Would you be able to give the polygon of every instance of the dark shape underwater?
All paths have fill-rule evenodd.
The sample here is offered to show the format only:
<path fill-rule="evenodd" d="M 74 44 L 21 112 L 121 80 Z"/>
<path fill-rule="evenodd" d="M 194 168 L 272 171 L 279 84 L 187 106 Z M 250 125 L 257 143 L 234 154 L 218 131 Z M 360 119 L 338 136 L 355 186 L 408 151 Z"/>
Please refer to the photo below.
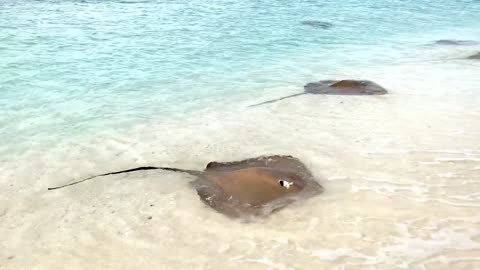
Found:
<path fill-rule="evenodd" d="M 275 156 L 265 156 L 233 162 L 210 162 L 203 171 L 189 170 L 165 167 L 141 167 L 98 175 L 50 189 L 49 190 L 57 189 L 81 183 L 96 177 L 125 173 L 143 170 L 165 170 L 185 173 L 198 177 L 190 183 L 196 190 L 200 198 L 203 202 L 217 211 L 230 217 L 251 216 L 265 216 L 286 206 L 300 199 L 306 199 L 321 193 L 324 189 L 315 179 L 312 174 L 300 160 L 291 156 L 273 155 Z"/>
<path fill-rule="evenodd" d="M 467 58 L 467 59 L 474 60 L 480 60 L 480 52 L 475 54 L 474 54 L 468 57 Z"/>
<path fill-rule="evenodd" d="M 467 46 L 476 45 L 480 44 L 478 41 L 472 40 L 455 40 L 445 39 L 443 40 L 439 40 L 435 41 L 435 44 L 440 45 L 461 46 Z"/>
<path fill-rule="evenodd" d="M 248 106 L 252 107 L 275 102 L 285 99 L 305 94 L 312 94 L 335 95 L 383 95 L 388 93 L 387 90 L 382 87 L 374 82 L 366 80 L 341 80 L 337 81 L 333 80 L 323 80 L 318 82 L 309 83 L 304 86 L 304 92 L 260 103 Z"/>
<path fill-rule="evenodd" d="M 334 26 L 332 25 L 334 24 L 327 22 L 313 20 L 306 20 L 301 22 L 302 25 L 310 26 L 314 28 L 324 29 L 328 29 Z"/>

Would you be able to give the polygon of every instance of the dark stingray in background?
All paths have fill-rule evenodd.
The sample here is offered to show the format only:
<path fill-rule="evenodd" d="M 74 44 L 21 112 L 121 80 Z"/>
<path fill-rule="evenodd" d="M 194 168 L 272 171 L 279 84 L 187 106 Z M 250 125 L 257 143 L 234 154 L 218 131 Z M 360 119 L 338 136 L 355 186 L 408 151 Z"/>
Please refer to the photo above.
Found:
<path fill-rule="evenodd" d="M 272 100 L 263 102 L 248 106 L 252 107 L 275 102 L 305 94 L 312 94 L 335 95 L 383 95 L 388 93 L 386 89 L 375 83 L 371 81 L 365 80 L 342 80 L 338 81 L 330 80 L 324 80 L 317 82 L 309 83 L 304 86 L 304 92 L 287 96 Z"/>
<path fill-rule="evenodd" d="M 472 40 L 458 40 L 442 39 L 444 40 L 439 40 L 435 41 L 435 44 L 438 45 L 443 45 L 460 46 L 467 46 L 478 45 L 480 44 L 478 41 Z"/>
<path fill-rule="evenodd" d="M 467 59 L 476 60 L 480 60 L 480 52 L 475 54 L 474 54 L 468 57 L 467 58 Z"/>
<path fill-rule="evenodd" d="M 322 29 L 328 29 L 333 27 L 333 24 L 328 22 L 312 20 L 306 20 L 301 22 L 302 25 L 310 26 L 310 27 Z"/>

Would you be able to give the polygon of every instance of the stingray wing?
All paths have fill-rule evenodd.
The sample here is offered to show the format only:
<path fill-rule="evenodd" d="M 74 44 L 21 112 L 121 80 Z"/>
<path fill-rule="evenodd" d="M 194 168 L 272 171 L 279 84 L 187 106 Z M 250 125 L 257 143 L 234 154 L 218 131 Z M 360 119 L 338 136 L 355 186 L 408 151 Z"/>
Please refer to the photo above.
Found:
<path fill-rule="evenodd" d="M 285 172 L 291 172 L 298 175 L 307 183 L 306 190 L 315 193 L 319 193 L 323 191 L 323 189 L 307 167 L 298 159 L 289 155 L 274 155 L 270 156 L 264 156 L 231 162 L 211 162 L 207 164 L 205 171 L 208 172 L 226 172 L 255 167 L 265 167 Z"/>
<path fill-rule="evenodd" d="M 264 167 L 297 173 L 303 173 L 311 175 L 310 171 L 306 167 L 301 161 L 292 156 L 286 155 L 273 155 L 271 156 L 262 156 L 254 158 L 231 162 L 211 162 L 207 164 L 205 171 L 208 172 L 221 172 L 232 171 L 249 168 L 258 167 Z"/>
<path fill-rule="evenodd" d="M 253 215 L 258 214 L 259 208 L 250 207 L 241 203 L 227 194 L 217 185 L 205 179 L 200 178 L 190 183 L 196 190 L 198 195 L 203 202 L 210 207 L 214 209 L 218 212 L 226 215 L 230 217 L 238 217 L 246 215 Z"/>
<path fill-rule="evenodd" d="M 205 171 L 209 172 L 216 171 L 233 171 L 255 167 L 264 167 L 277 169 L 288 170 L 294 170 L 298 167 L 301 166 L 305 167 L 299 160 L 291 156 L 284 156 L 277 155 L 273 156 L 263 156 L 236 161 L 230 162 L 218 162 L 214 161 L 207 164 Z"/>

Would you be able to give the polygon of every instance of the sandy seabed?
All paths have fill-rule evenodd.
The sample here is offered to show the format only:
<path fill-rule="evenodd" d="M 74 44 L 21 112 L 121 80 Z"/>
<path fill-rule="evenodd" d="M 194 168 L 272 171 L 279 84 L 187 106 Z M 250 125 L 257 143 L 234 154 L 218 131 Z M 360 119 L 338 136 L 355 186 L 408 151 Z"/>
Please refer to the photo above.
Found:
<path fill-rule="evenodd" d="M 333 96 L 305 95 L 271 104 L 245 109 L 247 105 L 259 102 L 257 98 L 223 109 L 210 109 L 139 125 L 125 132 L 104 131 L 81 140 L 62 141 L 47 151 L 30 151 L 0 166 L 0 269 L 325 269 L 480 269 L 480 89 L 479 62 L 459 61 L 405 64 L 350 73 L 350 77 L 373 80 L 389 90 L 391 94 L 383 96 Z M 245 223 L 222 216 L 203 204 L 188 183 L 192 178 L 186 175 L 158 171 L 105 177 L 69 188 L 47 192 L 48 187 L 91 175 L 143 165 L 164 165 L 201 170 L 209 161 L 237 160 L 267 154 L 288 154 L 298 157 L 309 167 L 325 188 L 325 194 L 287 208 L 266 218 Z M 298 91 L 286 87 L 261 98 L 267 100 Z"/>

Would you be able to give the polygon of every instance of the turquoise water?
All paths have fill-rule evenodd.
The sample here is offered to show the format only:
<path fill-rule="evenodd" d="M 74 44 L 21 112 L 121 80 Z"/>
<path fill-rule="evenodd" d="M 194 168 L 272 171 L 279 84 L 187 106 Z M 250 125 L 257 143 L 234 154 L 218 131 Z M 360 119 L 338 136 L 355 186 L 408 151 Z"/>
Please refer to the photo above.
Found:
<path fill-rule="evenodd" d="M 434 46 L 435 39 L 480 40 L 480 1 L 437 0 L 252 1 L 146 0 L 142 1 L 0 0 L 0 269 L 105 269 L 308 269 L 480 269 L 480 94 L 480 61 L 462 59 L 480 51 L 480 44 L 468 46 Z M 189 184 L 189 175 L 156 171 L 107 176 L 54 192 L 46 189 L 90 176 L 142 166 L 164 166 L 200 170 L 212 161 L 238 161 L 259 155 L 291 155 L 300 159 L 326 190 L 322 195 L 287 207 L 273 215 L 247 223 L 231 220 L 204 205 Z M 247 106 L 300 92 L 306 83 L 322 79 L 372 79 L 390 92 L 384 96 L 305 95 L 251 108 Z M 317 20 L 333 24 L 329 30 L 301 24 L 305 20 Z"/>
<path fill-rule="evenodd" d="M 334 1 L 198 1 L 13 1 L 1 0 L 0 8 L 0 157 L 35 147 L 44 147 L 74 136 L 92 135 L 101 130 L 126 128 L 155 119 L 168 118 L 179 113 L 195 113 L 207 108 L 226 106 L 242 106 L 259 101 L 263 95 L 281 87 L 302 87 L 305 82 L 347 74 L 348 69 L 361 69 L 408 60 L 413 60 L 434 50 L 436 46 L 426 46 L 438 38 L 480 39 L 480 5 L 480 1 L 429 1 L 425 0 L 409 1 L 358 0 Z M 300 24 L 304 20 L 317 20 L 333 23 L 331 29 L 319 29 Z"/>

